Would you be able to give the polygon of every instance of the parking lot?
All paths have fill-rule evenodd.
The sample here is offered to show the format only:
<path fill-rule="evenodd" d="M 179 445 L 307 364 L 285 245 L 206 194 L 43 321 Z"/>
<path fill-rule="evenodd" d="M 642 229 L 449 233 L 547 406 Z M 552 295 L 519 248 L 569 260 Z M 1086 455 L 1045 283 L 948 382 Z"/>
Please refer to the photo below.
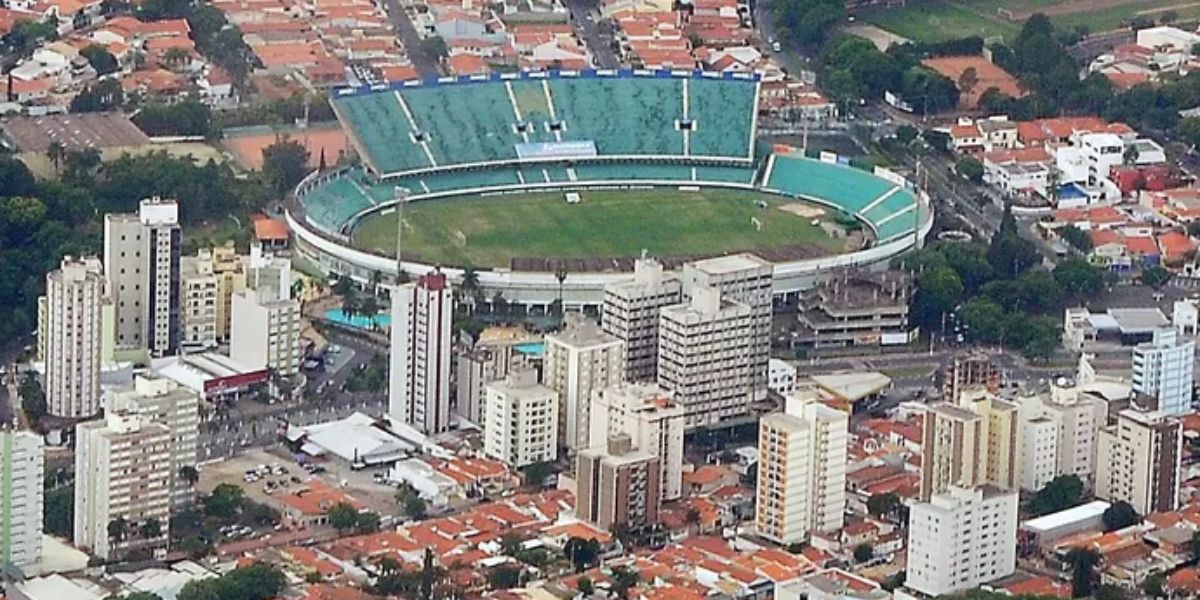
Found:
<path fill-rule="evenodd" d="M 395 500 L 395 488 L 374 480 L 374 473 L 383 473 L 383 469 L 356 471 L 334 461 L 313 463 L 319 472 L 310 474 L 297 462 L 282 452 L 278 454 L 261 450 L 253 450 L 220 462 L 201 466 L 198 487 L 203 493 L 210 493 L 217 485 L 228 483 L 240 486 L 250 500 L 278 508 L 275 496 L 299 492 L 316 477 L 331 487 L 338 487 L 364 504 L 370 510 L 383 516 L 399 514 L 399 508 Z M 269 470 L 269 474 L 258 474 Z"/>

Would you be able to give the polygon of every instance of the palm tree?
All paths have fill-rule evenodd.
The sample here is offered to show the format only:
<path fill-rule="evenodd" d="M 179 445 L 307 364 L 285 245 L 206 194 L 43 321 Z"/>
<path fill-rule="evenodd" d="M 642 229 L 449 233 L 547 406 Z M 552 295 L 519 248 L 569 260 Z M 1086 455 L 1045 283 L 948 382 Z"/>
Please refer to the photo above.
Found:
<path fill-rule="evenodd" d="M 179 474 L 182 479 L 188 482 L 189 486 L 194 487 L 198 481 L 199 477 L 197 469 L 193 466 L 189 465 L 185 465 L 179 469 Z"/>
<path fill-rule="evenodd" d="M 60 141 L 53 141 L 48 146 L 46 150 L 46 155 L 53 165 L 56 175 L 58 174 L 60 166 L 66 155 L 66 148 Z"/>
<path fill-rule="evenodd" d="M 170 67 L 175 67 L 181 64 L 185 64 L 191 60 L 191 53 L 187 50 L 183 48 L 171 48 L 166 51 L 163 56 L 163 60 L 166 65 Z"/>
<path fill-rule="evenodd" d="M 370 281 L 372 288 L 372 294 L 378 295 L 383 276 L 381 272 L 377 270 L 373 270 L 371 274 Z"/>
<path fill-rule="evenodd" d="M 467 304 L 469 308 L 469 312 L 473 313 L 477 304 L 482 302 L 482 292 L 479 286 L 479 278 L 477 270 L 472 266 L 468 266 L 463 270 L 462 281 L 460 287 L 463 294 L 467 299 Z"/>
<path fill-rule="evenodd" d="M 150 518 L 141 525 L 140 530 L 141 536 L 146 539 L 154 539 L 159 537 L 162 532 L 161 522 L 155 518 Z"/>
<path fill-rule="evenodd" d="M 107 527 L 107 532 L 110 539 L 119 542 L 124 540 L 128 532 L 129 524 L 127 520 L 123 517 L 119 517 L 110 521 Z"/>

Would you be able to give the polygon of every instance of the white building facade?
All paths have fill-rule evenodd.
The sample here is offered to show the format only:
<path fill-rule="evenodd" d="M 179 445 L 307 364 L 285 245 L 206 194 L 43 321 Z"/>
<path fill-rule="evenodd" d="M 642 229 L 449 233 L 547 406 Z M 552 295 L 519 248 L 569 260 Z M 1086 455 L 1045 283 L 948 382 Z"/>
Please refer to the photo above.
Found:
<path fill-rule="evenodd" d="M 504 462 L 514 469 L 542 462 L 550 462 L 557 459 L 558 393 L 536 382 L 536 372 L 531 369 L 515 370 L 502 381 L 490 383 L 486 387 L 484 430 L 484 453 L 488 456 Z"/>
<path fill-rule="evenodd" d="M 44 468 L 44 448 L 41 436 L 33 432 L 5 430 L 0 432 L 0 480 L 3 484 L 0 496 L 0 530 L 4 531 L 0 538 L 0 561 L 21 568 L 33 565 L 41 559 L 43 543 Z"/>
<path fill-rule="evenodd" d="M 180 256 L 181 250 L 181 231 L 178 219 L 178 207 L 175 200 L 155 197 L 141 201 L 138 214 L 105 214 L 104 237 L 104 267 L 116 313 L 116 346 L 123 348 L 144 348 L 156 356 L 174 354 L 179 348 L 181 340 Z"/>
<path fill-rule="evenodd" d="M 619 339 L 606 333 L 596 324 L 580 317 L 569 319 L 564 331 L 546 336 L 543 381 L 546 386 L 559 394 L 559 436 L 565 446 L 573 451 L 591 446 L 589 439 L 589 408 L 594 394 L 623 380 L 625 373 L 625 344 Z M 600 438 L 596 443 L 604 443 L 606 438 Z"/>
<path fill-rule="evenodd" d="M 105 560 L 133 548 L 164 549 L 168 540 L 171 503 L 172 436 L 170 429 L 139 414 L 109 411 L 103 420 L 80 423 L 76 428 L 74 544 Z M 110 538 L 109 524 L 119 519 L 125 520 L 127 530 L 122 538 Z M 159 535 L 143 535 L 141 526 L 157 522 Z"/>
<path fill-rule="evenodd" d="M 943 493 L 934 494 L 928 502 L 916 503 L 910 506 L 906 587 L 932 597 L 964 591 L 1012 574 L 1016 564 L 1018 493 L 1001 491 L 991 487 L 964 488 L 953 486 Z"/>
<path fill-rule="evenodd" d="M 682 407 L 675 402 L 673 394 L 654 384 L 625 383 L 608 387 L 595 393 L 591 399 L 590 431 L 591 447 L 605 444 L 610 438 L 622 434 L 629 436 L 635 448 L 658 456 L 661 481 L 659 488 L 662 500 L 673 500 L 682 497 L 682 480 L 684 456 L 684 435 L 686 416 Z"/>
<path fill-rule="evenodd" d="M 97 414 L 100 409 L 100 378 L 104 332 L 103 313 L 106 300 L 106 285 L 99 260 L 93 257 L 81 259 L 66 257 L 58 270 L 50 272 L 46 278 L 47 291 L 41 313 L 42 322 L 38 333 L 46 338 L 39 341 L 45 363 L 45 391 L 48 411 L 51 415 L 74 418 L 87 417 Z"/>
<path fill-rule="evenodd" d="M 804 542 L 812 531 L 831 532 L 843 527 L 846 502 L 846 475 L 849 439 L 849 415 L 819 402 L 812 390 L 801 390 L 788 400 L 784 412 L 767 415 L 760 420 L 756 516 L 756 530 L 762 536 L 780 544 Z"/>
<path fill-rule="evenodd" d="M 411 425 L 426 434 L 437 434 L 448 430 L 450 425 L 451 324 L 453 313 L 452 291 L 448 278 L 439 271 L 421 276 L 416 282 L 400 285 L 392 291 L 391 360 L 389 380 L 389 415 L 396 420 Z"/>
<path fill-rule="evenodd" d="M 676 274 L 665 271 L 661 263 L 653 259 L 641 258 L 636 261 L 633 278 L 626 281 L 605 286 L 601 323 L 605 332 L 625 342 L 626 349 L 625 366 L 625 378 L 629 381 L 654 381 L 657 374 L 659 314 L 662 308 L 680 303 L 682 299 L 682 283 Z"/>
<path fill-rule="evenodd" d="M 200 418 L 198 394 L 168 378 L 149 375 L 137 375 L 134 380 L 133 385 L 114 389 L 106 398 L 106 408 L 138 414 L 147 421 L 164 425 L 170 430 L 171 438 L 170 476 L 172 506 L 177 509 L 190 505 L 194 498 L 194 487 L 181 473 L 185 467 L 195 469 L 197 462 Z"/>
<path fill-rule="evenodd" d="M 1174 328 L 1162 328 L 1154 332 L 1152 341 L 1136 345 L 1133 352 L 1132 388 L 1135 393 L 1157 398 L 1157 410 L 1170 415 L 1178 415 L 1191 412 L 1194 382 L 1195 340 L 1183 339 Z"/>

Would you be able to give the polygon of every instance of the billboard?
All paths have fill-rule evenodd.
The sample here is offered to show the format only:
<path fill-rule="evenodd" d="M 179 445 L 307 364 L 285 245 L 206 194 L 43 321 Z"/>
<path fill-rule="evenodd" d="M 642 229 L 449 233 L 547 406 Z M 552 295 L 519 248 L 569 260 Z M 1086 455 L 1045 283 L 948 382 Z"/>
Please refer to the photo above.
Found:
<path fill-rule="evenodd" d="M 588 141 L 550 142 L 533 142 L 516 144 L 515 148 L 519 159 L 525 160 L 530 159 L 547 159 L 592 158 L 597 156 L 597 151 L 594 142 Z"/>

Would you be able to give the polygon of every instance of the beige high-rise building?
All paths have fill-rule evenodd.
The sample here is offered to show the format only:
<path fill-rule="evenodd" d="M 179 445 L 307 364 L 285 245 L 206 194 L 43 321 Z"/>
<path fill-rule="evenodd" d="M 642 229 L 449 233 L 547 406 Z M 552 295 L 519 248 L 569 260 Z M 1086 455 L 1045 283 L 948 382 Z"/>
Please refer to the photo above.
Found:
<path fill-rule="evenodd" d="M 487 385 L 484 422 L 484 451 L 487 456 L 503 461 L 513 468 L 519 468 L 538 463 L 555 461 L 557 456 L 558 393 L 537 383 L 536 371 L 529 369 L 514 370 L 502 381 L 494 382 Z"/>
<path fill-rule="evenodd" d="M 182 257 L 180 261 L 181 331 L 181 348 L 186 352 L 202 352 L 216 347 L 218 340 L 218 330 L 219 280 L 212 268 L 211 260 L 203 260 L 203 254 L 198 257 Z"/>
<path fill-rule="evenodd" d="M 546 336 L 543 375 L 543 384 L 557 393 L 560 398 L 558 436 L 562 445 L 574 451 L 589 447 L 589 407 L 593 394 L 623 380 L 625 368 L 625 345 L 621 340 L 603 332 L 597 324 L 578 314 L 569 315 L 564 331 Z"/>
<path fill-rule="evenodd" d="M 643 258 L 636 260 L 633 277 L 625 281 L 606 285 L 601 318 L 602 327 L 606 333 L 624 341 L 626 346 L 625 377 L 627 381 L 654 381 L 657 373 L 659 314 L 662 308 L 680 303 L 682 299 L 682 284 L 677 275 L 664 271 L 663 265 L 655 259 Z"/>
<path fill-rule="evenodd" d="M 682 480 L 684 456 L 684 434 L 686 418 L 683 408 L 675 401 L 672 393 L 654 384 L 642 383 L 623 383 L 608 387 L 595 393 L 591 399 L 590 434 L 591 446 L 599 446 L 599 442 L 620 434 L 629 436 L 634 447 L 657 455 L 662 482 L 659 487 L 663 501 L 682 497 Z"/>
<path fill-rule="evenodd" d="M 1182 426 L 1179 420 L 1160 411 L 1148 412 L 1127 408 L 1119 413 L 1115 424 L 1104 428 L 1099 431 L 1096 465 L 1096 497 L 1113 502 L 1123 501 L 1129 503 L 1139 515 L 1145 515 L 1154 512 L 1169 512 L 1178 509 L 1180 488 L 1180 470 L 1182 451 Z"/>
<path fill-rule="evenodd" d="M 135 377 L 133 385 L 113 389 L 106 398 L 106 405 L 109 409 L 138 414 L 147 421 L 164 425 L 170 430 L 172 443 L 170 461 L 171 490 L 172 506 L 178 509 L 190 505 L 194 499 L 194 487 L 180 472 L 185 467 L 195 468 L 197 461 L 200 418 L 198 394 L 192 390 L 181 386 L 171 379 L 150 374 L 143 374 Z"/>
<path fill-rule="evenodd" d="M 933 495 L 947 490 L 951 486 L 970 488 L 980 485 L 991 485 L 1003 490 L 1015 490 L 1019 488 L 1020 466 L 1018 455 L 1021 442 L 1019 409 L 1017 405 L 998 399 L 984 388 L 975 386 L 959 393 L 959 405 L 941 403 L 932 405 L 926 410 L 923 433 L 920 499 L 927 501 Z"/>
<path fill-rule="evenodd" d="M 217 329 L 216 333 L 218 341 L 227 341 L 230 337 L 232 306 L 232 295 L 246 288 L 247 282 L 246 260 L 238 253 L 232 241 L 226 245 L 198 251 L 197 258 L 203 262 L 207 256 L 211 263 L 213 273 L 217 279 Z"/>
<path fill-rule="evenodd" d="M 179 271 L 180 267 L 181 235 L 176 200 L 155 197 L 140 201 L 138 214 L 106 214 L 104 226 L 104 271 L 114 303 L 116 346 L 120 348 L 145 348 L 156 356 L 173 355 L 179 348 L 181 340 Z"/>
<path fill-rule="evenodd" d="M 1075 475 L 1083 481 L 1087 489 L 1094 489 L 1098 432 L 1107 423 L 1108 403 L 1086 385 L 1052 383 L 1048 394 L 1041 394 L 1017 399 L 1021 408 L 1023 439 L 1020 455 L 1022 489 L 1033 492 L 1046 484 L 1049 480 L 1062 475 Z M 1053 426 L 1053 440 L 1049 439 L 1043 430 L 1049 426 Z"/>
<path fill-rule="evenodd" d="M 659 460 L 655 454 L 634 447 L 628 435 L 618 434 L 607 440 L 605 445 L 582 450 L 576 458 L 577 517 L 603 530 L 609 530 L 615 525 L 637 528 L 657 523 L 661 502 Z"/>
<path fill-rule="evenodd" d="M 290 264 L 287 260 L 265 258 L 250 266 L 246 289 L 233 294 L 231 302 L 230 358 L 252 369 L 270 368 L 278 377 L 292 377 L 298 373 L 301 365 L 300 333 L 301 329 L 301 302 L 292 297 Z"/>
<path fill-rule="evenodd" d="M 697 286 L 693 289 L 689 303 L 663 308 L 660 314 L 658 382 L 660 386 L 675 393 L 676 400 L 686 409 L 688 429 L 715 424 L 727 419 L 745 415 L 755 398 L 754 364 L 756 349 L 754 308 L 737 301 L 723 299 L 718 289 Z"/>
<path fill-rule="evenodd" d="M 846 502 L 846 474 L 849 438 L 849 415 L 817 401 L 815 390 L 804 388 L 786 401 L 785 411 L 766 415 L 760 420 L 756 515 L 756 530 L 764 537 L 780 544 L 789 544 L 806 541 L 812 531 L 831 532 L 843 527 Z"/>
<path fill-rule="evenodd" d="M 771 329 L 773 310 L 773 264 L 754 255 L 743 253 L 687 263 L 682 268 L 683 295 L 685 299 L 693 297 L 695 288 L 711 288 L 719 291 L 722 299 L 741 303 L 751 308 L 750 359 L 750 388 L 755 399 L 765 398 L 768 390 L 768 367 L 771 345 Z"/>
<path fill-rule="evenodd" d="M 172 432 L 166 425 L 152 422 L 145 415 L 116 411 L 107 411 L 104 419 L 81 423 L 76 426 L 74 544 L 101 558 L 108 559 L 133 549 L 165 550 L 169 536 L 171 502 Z M 109 534 L 110 524 L 119 519 L 126 525 L 123 537 L 113 539 Z"/>
<path fill-rule="evenodd" d="M 47 294 L 40 303 L 39 345 L 45 362 L 45 388 L 48 411 L 51 415 L 74 418 L 87 417 L 97 414 L 100 409 L 100 376 L 104 345 L 104 305 L 108 302 L 102 264 L 96 257 L 77 259 L 69 256 L 64 258 L 59 269 L 51 272 L 46 277 Z"/>

